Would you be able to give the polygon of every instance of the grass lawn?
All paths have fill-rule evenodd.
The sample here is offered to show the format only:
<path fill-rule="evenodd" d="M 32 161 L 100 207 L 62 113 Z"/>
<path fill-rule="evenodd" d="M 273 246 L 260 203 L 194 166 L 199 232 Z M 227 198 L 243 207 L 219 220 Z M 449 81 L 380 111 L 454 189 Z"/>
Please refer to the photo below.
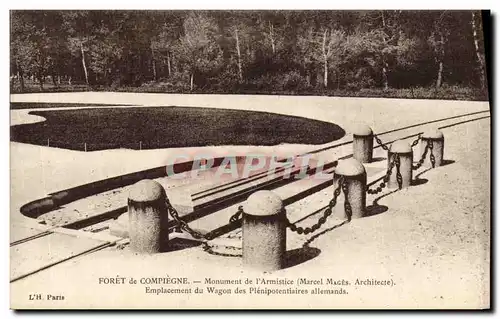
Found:
<path fill-rule="evenodd" d="M 30 124 L 11 126 L 11 141 L 76 150 L 84 150 L 86 145 L 87 151 L 91 151 L 117 148 L 146 149 L 216 145 L 275 145 L 283 143 L 304 144 L 322 144 L 342 138 L 345 134 L 344 130 L 336 124 L 298 117 L 259 112 L 236 110 L 184 107 L 142 107 L 138 108 L 92 108 L 69 110 L 33 111 L 29 113 L 44 117 L 47 121 Z"/>

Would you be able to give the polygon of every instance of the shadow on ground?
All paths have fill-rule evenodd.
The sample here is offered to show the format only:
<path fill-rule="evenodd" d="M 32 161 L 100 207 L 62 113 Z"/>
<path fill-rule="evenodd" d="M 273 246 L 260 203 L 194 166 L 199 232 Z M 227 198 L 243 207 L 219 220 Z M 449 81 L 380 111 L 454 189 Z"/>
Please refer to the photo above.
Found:
<path fill-rule="evenodd" d="M 303 245 L 303 247 L 309 247 L 309 245 L 319 237 L 334 230 L 335 229 L 340 227 L 348 223 L 349 221 L 350 220 L 346 220 L 338 224 L 337 224 L 318 233 L 308 239 Z"/>
<path fill-rule="evenodd" d="M 283 268 L 289 268 L 301 264 L 310 260 L 318 256 L 321 252 L 321 250 L 317 248 L 307 246 L 303 246 L 303 247 L 288 251 L 285 254 L 284 263 Z"/>
<path fill-rule="evenodd" d="M 446 159 L 442 161 L 442 165 L 440 166 L 444 166 L 449 165 L 455 163 L 455 161 L 453 160 L 448 160 L 450 159 L 446 160 Z"/>
<path fill-rule="evenodd" d="M 364 218 L 373 216 L 378 215 L 384 213 L 388 210 L 388 207 L 384 205 L 380 205 L 379 202 L 383 198 L 395 193 L 395 192 L 399 191 L 399 189 L 395 189 L 391 191 L 378 197 L 373 201 L 372 205 L 366 207 L 365 215 Z"/>
<path fill-rule="evenodd" d="M 184 238 L 177 237 L 169 240 L 168 248 L 163 252 L 172 252 L 186 249 L 196 247 L 201 245 L 200 241 Z"/>
<path fill-rule="evenodd" d="M 425 184 L 428 182 L 428 179 L 422 178 L 418 178 L 416 177 L 420 175 L 420 174 L 416 176 L 411 182 L 411 186 L 417 186 Z"/>
<path fill-rule="evenodd" d="M 385 157 L 376 157 L 372 158 L 372 159 L 371 163 L 376 162 L 378 162 L 383 161 L 388 159 Z"/>

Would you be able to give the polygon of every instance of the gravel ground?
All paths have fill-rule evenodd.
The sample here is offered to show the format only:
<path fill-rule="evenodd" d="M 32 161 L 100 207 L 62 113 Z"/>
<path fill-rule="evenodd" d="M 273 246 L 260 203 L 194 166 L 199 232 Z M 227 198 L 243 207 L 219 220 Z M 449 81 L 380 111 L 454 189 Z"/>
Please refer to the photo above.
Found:
<path fill-rule="evenodd" d="M 52 284 L 53 289 L 62 289 L 71 301 L 68 306 L 85 298 L 89 306 L 100 306 L 108 293 L 113 295 L 113 301 L 106 306 L 125 305 L 133 292 L 136 296 L 134 307 L 196 307 L 209 301 L 211 306 L 246 307 L 259 304 L 274 307 L 282 307 L 385 308 L 483 308 L 489 306 L 490 177 L 489 167 L 490 151 L 489 119 L 457 126 L 446 130 L 445 159 L 455 161 L 450 164 L 424 173 L 419 177 L 426 182 L 381 198 L 378 203 L 389 208 L 385 213 L 353 221 L 326 232 L 309 243 L 310 249 L 319 250 L 318 256 L 278 272 L 266 275 L 256 274 L 242 268 L 241 259 L 207 254 L 198 247 L 177 250 L 164 254 L 149 256 L 137 255 L 126 249 L 108 249 L 92 254 L 92 258 L 81 258 L 50 269 L 12 285 L 13 300 L 24 287 L 45 287 L 47 280 L 58 277 L 58 282 L 72 281 L 72 286 Z M 314 299 L 294 296 L 273 296 L 271 304 L 269 297 L 253 295 L 244 299 L 236 295 L 222 297 L 205 295 L 203 303 L 195 297 L 185 299 L 184 295 L 169 295 L 167 302 L 164 296 L 144 295 L 143 287 L 121 289 L 97 285 L 98 276 L 134 276 L 138 278 L 146 276 L 164 276 L 165 272 L 171 276 L 186 276 L 193 279 L 214 278 L 233 278 L 261 276 L 265 278 L 330 278 L 351 280 L 362 279 L 393 279 L 395 287 L 349 286 L 349 294 L 341 296 L 319 295 Z"/>

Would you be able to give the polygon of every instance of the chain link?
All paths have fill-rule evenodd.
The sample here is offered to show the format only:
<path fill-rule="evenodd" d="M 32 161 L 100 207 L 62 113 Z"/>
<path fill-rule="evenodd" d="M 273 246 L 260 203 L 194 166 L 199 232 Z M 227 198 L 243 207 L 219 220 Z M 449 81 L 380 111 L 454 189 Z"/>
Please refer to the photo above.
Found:
<path fill-rule="evenodd" d="M 383 143 L 377 135 L 374 135 L 374 137 L 376 141 L 384 150 L 389 151 L 389 149 L 386 144 Z M 419 135 L 418 133 L 417 139 L 412 142 L 411 146 L 412 148 L 418 145 L 419 142 L 421 137 L 421 132 Z"/>
<path fill-rule="evenodd" d="M 435 157 L 433 153 L 433 141 L 431 140 L 428 141 L 428 145 L 430 152 L 430 159 L 432 166 L 432 168 L 435 168 Z"/>
<path fill-rule="evenodd" d="M 196 239 L 211 240 L 216 237 L 212 234 L 203 234 L 191 228 L 184 220 L 180 218 L 178 213 L 176 210 L 171 204 L 168 199 L 166 201 L 167 211 L 177 223 L 177 229 L 189 233 L 192 237 Z M 230 217 L 229 222 L 233 223 L 237 222 L 243 211 L 243 207 L 239 206 L 238 210 L 235 214 Z"/>
<path fill-rule="evenodd" d="M 384 150 L 389 151 L 389 148 L 384 144 L 382 142 L 378 136 L 376 135 L 374 135 L 374 137 L 376 141 Z"/>
<path fill-rule="evenodd" d="M 348 219 L 348 221 L 351 221 L 352 217 L 352 208 L 350 203 L 348 199 L 349 189 L 348 191 L 347 183 L 342 183 L 342 189 L 344 193 L 345 199 L 344 205 L 345 213 Z"/>
<path fill-rule="evenodd" d="M 388 182 L 394 166 L 395 166 L 395 157 L 393 157 L 393 159 L 390 163 L 388 167 L 387 172 L 379 186 L 375 189 L 371 189 L 367 188 L 367 193 L 370 194 L 377 194 L 381 192 L 386 187 Z"/>
<path fill-rule="evenodd" d="M 243 207 L 241 204 L 238 208 L 237 212 L 230 217 L 229 222 L 231 224 L 235 223 L 239 220 L 243 213 Z"/>
<path fill-rule="evenodd" d="M 412 148 L 418 145 L 420 138 L 421 134 L 420 133 L 417 137 L 417 139 L 412 142 L 411 146 Z"/>
<path fill-rule="evenodd" d="M 336 205 L 339 194 L 340 195 L 341 191 L 346 184 L 343 176 L 341 176 L 338 181 L 338 185 L 334 192 L 334 195 L 328 206 L 325 210 L 322 217 L 318 219 L 317 223 L 309 227 L 299 227 L 292 223 L 286 218 L 287 227 L 289 227 L 291 231 L 306 235 L 312 233 L 320 228 L 333 213 L 333 209 Z"/>
<path fill-rule="evenodd" d="M 418 170 L 423 164 L 427 155 L 429 148 L 429 141 L 428 141 L 421 158 L 415 166 L 412 166 L 413 171 L 414 170 Z"/>
<path fill-rule="evenodd" d="M 213 250 L 213 248 L 209 246 L 205 241 L 203 244 L 203 250 L 208 253 L 212 255 L 224 257 L 242 257 L 242 253 L 241 249 L 235 247 L 231 247 L 227 246 L 226 249 L 234 250 L 235 252 L 234 254 L 217 252 Z"/>
<path fill-rule="evenodd" d="M 432 140 L 428 140 L 425 148 L 421 158 L 418 163 L 414 166 L 412 166 L 412 169 L 415 170 L 419 169 L 422 166 L 424 162 L 428 152 L 430 151 L 430 161 L 432 165 L 432 168 L 435 168 L 435 157 L 433 153 L 433 142 Z"/>
<path fill-rule="evenodd" d="M 400 169 L 400 158 L 399 154 L 394 154 L 396 166 L 397 171 L 396 178 L 398 185 L 398 186 L 400 190 L 402 189 L 403 181 L 403 180 Z"/>

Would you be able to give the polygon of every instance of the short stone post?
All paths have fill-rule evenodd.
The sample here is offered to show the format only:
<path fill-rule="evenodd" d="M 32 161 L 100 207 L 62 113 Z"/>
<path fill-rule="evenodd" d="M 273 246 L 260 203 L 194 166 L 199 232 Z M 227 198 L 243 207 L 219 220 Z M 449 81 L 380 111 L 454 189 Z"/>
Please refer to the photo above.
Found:
<path fill-rule="evenodd" d="M 346 216 L 346 218 L 360 218 L 364 216 L 366 209 L 366 191 L 367 175 L 364 166 L 357 160 L 353 158 L 342 160 L 339 161 L 334 174 L 334 181 L 337 181 L 342 175 L 345 179 L 346 185 L 348 192 L 347 199 L 351 206 L 352 212 L 352 216 Z M 338 187 L 338 183 L 334 182 L 334 188 Z"/>
<path fill-rule="evenodd" d="M 242 247 L 243 253 L 243 263 L 245 267 L 256 269 L 263 271 L 272 271 L 282 269 L 286 250 L 286 217 L 283 208 L 283 202 L 275 193 L 265 190 L 255 192 L 249 197 L 243 206 L 244 211 L 243 216 L 242 229 L 243 243 Z"/>
<path fill-rule="evenodd" d="M 436 129 L 426 131 L 423 135 L 422 133 L 420 147 L 421 152 L 421 156 L 422 156 L 428 143 L 429 142 L 433 144 L 432 153 L 435 159 L 435 167 L 439 167 L 443 164 L 444 150 L 444 135 L 440 130 Z M 430 158 L 431 150 L 429 149 L 427 153 L 426 158 L 423 164 L 428 167 L 432 167 L 432 162 L 431 164 Z"/>
<path fill-rule="evenodd" d="M 146 179 L 140 181 L 133 185 L 128 197 L 129 230 L 130 246 L 133 251 L 143 253 L 158 253 L 166 250 L 168 243 L 168 215 L 166 207 L 166 194 L 164 189 L 161 184 L 152 180 Z"/>
<path fill-rule="evenodd" d="M 373 158 L 373 133 L 372 129 L 368 126 L 364 124 L 359 124 L 353 131 L 353 158 L 363 163 L 370 163 Z"/>
<path fill-rule="evenodd" d="M 412 179 L 413 154 L 411 146 L 408 142 L 401 140 L 393 142 L 390 148 L 388 154 L 388 164 L 389 166 L 396 154 L 399 155 L 399 169 L 402 179 L 402 188 L 410 187 Z M 391 189 L 398 188 L 399 186 L 397 179 L 397 173 L 398 169 L 396 164 L 394 164 L 389 179 L 387 186 Z"/>

